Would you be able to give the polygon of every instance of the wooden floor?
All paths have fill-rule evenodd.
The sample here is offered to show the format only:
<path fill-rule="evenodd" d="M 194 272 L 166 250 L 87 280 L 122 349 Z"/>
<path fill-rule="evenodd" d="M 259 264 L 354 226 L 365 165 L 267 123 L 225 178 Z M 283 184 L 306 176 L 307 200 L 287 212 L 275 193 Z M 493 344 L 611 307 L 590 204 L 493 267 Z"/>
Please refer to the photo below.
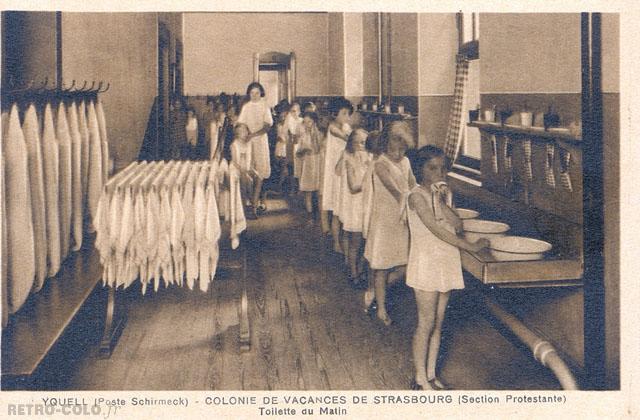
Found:
<path fill-rule="evenodd" d="M 395 321 L 394 326 L 384 329 L 374 324 L 361 308 L 361 292 L 353 290 L 346 285 L 344 264 L 333 254 L 315 223 L 298 210 L 265 217 L 252 226 L 248 284 L 252 338 L 252 350 L 246 354 L 239 353 L 237 304 L 238 280 L 230 275 L 221 274 L 208 294 L 175 288 L 140 296 L 139 290 L 129 290 L 129 322 L 110 360 L 100 360 L 90 350 L 78 364 L 65 388 L 87 390 L 304 390 L 407 389 L 413 374 L 411 355 L 411 337 L 415 322 L 415 304 L 411 291 L 403 286 L 396 288 L 391 295 L 390 315 Z M 462 293 L 452 296 L 443 346 L 442 376 L 457 389 L 558 389 L 559 385 L 545 369 L 536 365 L 532 358 L 501 335 L 479 314 L 471 300 Z"/>

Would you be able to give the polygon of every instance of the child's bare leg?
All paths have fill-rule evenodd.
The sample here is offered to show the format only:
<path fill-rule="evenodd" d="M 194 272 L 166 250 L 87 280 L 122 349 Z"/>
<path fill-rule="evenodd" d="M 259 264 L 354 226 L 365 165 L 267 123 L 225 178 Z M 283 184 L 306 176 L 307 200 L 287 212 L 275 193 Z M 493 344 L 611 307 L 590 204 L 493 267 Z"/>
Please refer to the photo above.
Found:
<path fill-rule="evenodd" d="M 259 204 L 260 197 L 263 183 L 263 181 L 260 177 L 256 177 L 254 185 L 253 195 L 253 199 L 252 200 L 254 208 L 257 208 Z"/>
<path fill-rule="evenodd" d="M 386 285 L 389 272 L 388 270 L 374 270 L 375 295 L 377 302 L 377 317 L 385 323 L 385 325 L 390 325 L 391 321 L 387 313 L 385 305 L 386 293 Z"/>
<path fill-rule="evenodd" d="M 348 253 L 349 264 L 351 271 L 351 275 L 354 280 L 359 274 L 358 264 L 360 257 L 360 251 L 362 244 L 362 233 L 353 232 L 355 233 L 350 233 Z"/>
<path fill-rule="evenodd" d="M 340 223 L 339 219 L 337 215 L 333 214 L 331 222 L 331 232 L 333 239 L 334 251 L 340 253 L 344 253 L 341 247 L 340 240 Z"/>
<path fill-rule="evenodd" d="M 311 191 L 305 191 L 305 203 L 306 211 L 311 214 L 313 212 L 312 193 Z"/>
<path fill-rule="evenodd" d="M 430 338 L 428 350 L 427 363 L 427 379 L 431 379 L 436 378 L 436 368 L 437 360 L 440 348 L 442 327 L 450 294 L 450 292 L 438 293 L 437 305 L 437 309 L 435 312 L 435 319 L 433 331 Z M 444 384 L 439 384 L 437 385 L 441 386 Z"/>
<path fill-rule="evenodd" d="M 412 343 L 413 356 L 415 372 L 415 381 L 426 389 L 431 389 L 428 383 L 427 366 L 426 360 L 431 348 L 430 343 L 432 340 L 436 317 L 436 307 L 438 304 L 438 292 L 428 292 L 414 289 L 418 313 L 418 321 Z"/>
<path fill-rule="evenodd" d="M 327 234 L 329 233 L 330 229 L 329 216 L 327 211 L 321 209 L 320 216 L 321 225 L 322 233 L 326 235 Z M 322 197 L 320 194 L 319 199 L 320 204 L 322 201 Z"/>

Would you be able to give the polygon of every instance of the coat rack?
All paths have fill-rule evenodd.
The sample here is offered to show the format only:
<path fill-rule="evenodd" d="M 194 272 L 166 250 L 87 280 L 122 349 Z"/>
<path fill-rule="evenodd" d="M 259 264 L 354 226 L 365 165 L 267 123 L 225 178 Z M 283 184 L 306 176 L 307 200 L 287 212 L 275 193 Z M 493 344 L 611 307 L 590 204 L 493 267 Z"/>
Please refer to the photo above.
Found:
<path fill-rule="evenodd" d="M 64 81 L 58 86 L 49 86 L 50 81 L 47 76 L 42 83 L 36 84 L 35 80 L 31 80 L 22 87 L 15 86 L 10 78 L 7 88 L 2 90 L 2 101 L 3 107 L 7 106 L 11 103 L 18 101 L 32 101 L 40 99 L 46 99 L 50 100 L 53 98 L 70 99 L 81 98 L 94 98 L 99 94 L 107 92 L 110 88 L 110 83 L 92 81 L 90 85 L 88 81 L 84 81 L 81 87 L 77 81 L 73 79 L 69 87 L 65 87 Z"/>

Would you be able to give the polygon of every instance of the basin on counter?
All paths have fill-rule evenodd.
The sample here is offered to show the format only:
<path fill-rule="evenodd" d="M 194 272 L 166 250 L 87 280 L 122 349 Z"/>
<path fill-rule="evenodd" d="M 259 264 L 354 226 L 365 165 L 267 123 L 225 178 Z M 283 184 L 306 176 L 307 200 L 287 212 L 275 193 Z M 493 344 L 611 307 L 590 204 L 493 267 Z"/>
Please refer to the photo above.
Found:
<path fill-rule="evenodd" d="M 526 261 L 539 260 L 543 259 L 545 252 L 551 250 L 552 245 L 548 242 L 532 238 L 519 236 L 503 236 L 490 238 L 490 250 L 491 254 L 496 261 Z"/>
<path fill-rule="evenodd" d="M 478 219 L 468 219 L 462 221 L 464 234 L 466 239 L 471 242 L 474 242 L 482 238 L 486 238 L 489 239 L 497 237 L 504 236 L 511 227 L 507 224 L 499 222 Z"/>

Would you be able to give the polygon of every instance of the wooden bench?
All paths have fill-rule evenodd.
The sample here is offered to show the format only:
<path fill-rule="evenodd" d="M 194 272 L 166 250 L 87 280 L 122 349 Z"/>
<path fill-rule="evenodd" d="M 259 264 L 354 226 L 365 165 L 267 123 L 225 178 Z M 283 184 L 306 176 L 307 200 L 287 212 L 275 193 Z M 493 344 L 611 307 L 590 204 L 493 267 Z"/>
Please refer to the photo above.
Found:
<path fill-rule="evenodd" d="M 31 389 L 38 370 L 52 350 L 64 335 L 87 301 L 100 288 L 102 271 L 98 255 L 91 240 L 86 240 L 83 249 L 69 255 L 59 273 L 53 278 L 47 280 L 42 290 L 31 295 L 23 307 L 9 319 L 9 324 L 2 330 L 2 364 L 1 369 L 3 389 Z M 80 335 L 91 331 L 81 330 Z"/>

